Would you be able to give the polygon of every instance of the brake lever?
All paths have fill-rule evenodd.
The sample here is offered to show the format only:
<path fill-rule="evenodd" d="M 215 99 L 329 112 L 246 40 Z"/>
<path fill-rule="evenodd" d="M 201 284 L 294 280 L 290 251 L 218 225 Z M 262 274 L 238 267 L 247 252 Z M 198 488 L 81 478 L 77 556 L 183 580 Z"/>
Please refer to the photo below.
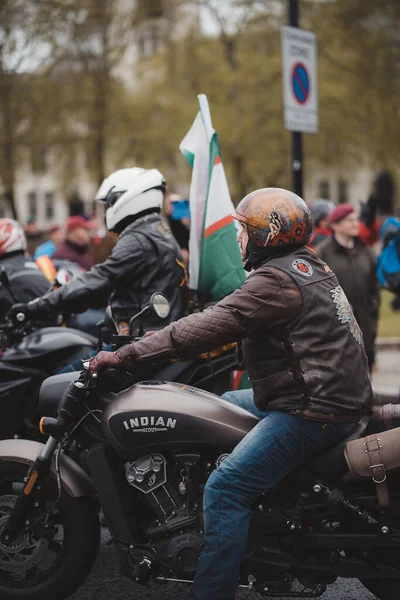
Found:
<path fill-rule="evenodd" d="M 102 380 L 106 389 L 107 385 L 107 382 L 112 382 L 117 376 L 117 369 L 110 367 L 103 370 L 99 373 L 91 373 L 89 367 L 90 361 L 86 360 L 87 361 L 83 361 L 83 369 L 78 380 L 83 384 L 83 388 L 86 392 L 95 390 L 100 380 Z"/>
<path fill-rule="evenodd" d="M 83 369 L 81 372 L 79 379 L 80 382 L 83 383 L 83 389 L 89 391 L 95 388 L 97 384 L 98 378 L 98 373 L 91 373 L 89 366 L 91 361 L 83 361 L 82 365 Z"/>

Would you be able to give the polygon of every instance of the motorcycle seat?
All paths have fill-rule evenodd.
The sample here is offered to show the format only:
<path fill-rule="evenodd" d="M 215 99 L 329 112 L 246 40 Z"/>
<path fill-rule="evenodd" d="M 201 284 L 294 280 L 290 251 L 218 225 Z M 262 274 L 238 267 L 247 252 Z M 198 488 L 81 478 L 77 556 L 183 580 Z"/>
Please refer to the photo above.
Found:
<path fill-rule="evenodd" d="M 347 473 L 348 468 L 344 453 L 347 442 L 358 439 L 364 435 L 367 429 L 369 421 L 369 417 L 364 417 L 358 422 L 350 433 L 347 438 L 343 439 L 340 443 L 324 453 L 308 460 L 304 465 L 306 469 L 324 480 L 332 481 L 336 481 L 342 478 Z"/>

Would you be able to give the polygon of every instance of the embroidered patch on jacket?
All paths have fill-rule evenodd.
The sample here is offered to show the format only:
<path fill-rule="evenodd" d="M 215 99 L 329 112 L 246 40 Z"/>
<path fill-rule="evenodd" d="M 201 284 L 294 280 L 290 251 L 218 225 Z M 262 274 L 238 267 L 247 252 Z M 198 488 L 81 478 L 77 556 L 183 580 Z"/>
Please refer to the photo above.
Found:
<path fill-rule="evenodd" d="M 313 273 L 313 269 L 311 265 L 306 261 L 300 259 L 296 259 L 292 264 L 292 268 L 301 274 L 307 277 L 310 277 Z"/>
<path fill-rule="evenodd" d="M 363 345 L 363 339 L 361 330 L 356 320 L 349 302 L 341 286 L 337 286 L 330 291 L 332 298 L 337 310 L 337 315 L 339 320 L 342 324 L 346 324 L 349 328 L 351 333 L 359 345 Z"/>
<path fill-rule="evenodd" d="M 330 268 L 326 263 L 324 266 L 324 270 L 328 273 L 332 272 Z"/>

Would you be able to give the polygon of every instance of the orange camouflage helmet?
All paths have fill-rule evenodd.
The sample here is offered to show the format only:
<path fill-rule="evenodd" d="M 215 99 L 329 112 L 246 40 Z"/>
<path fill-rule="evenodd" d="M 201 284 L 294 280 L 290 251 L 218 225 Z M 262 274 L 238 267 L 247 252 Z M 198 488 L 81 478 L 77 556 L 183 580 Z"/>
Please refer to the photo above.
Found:
<path fill-rule="evenodd" d="M 249 194 L 242 199 L 233 214 L 234 218 L 246 225 L 249 239 L 255 246 L 261 248 L 281 246 L 292 246 L 306 245 L 311 237 L 312 229 L 312 223 L 310 211 L 302 198 L 287 190 L 279 188 L 262 188 Z"/>

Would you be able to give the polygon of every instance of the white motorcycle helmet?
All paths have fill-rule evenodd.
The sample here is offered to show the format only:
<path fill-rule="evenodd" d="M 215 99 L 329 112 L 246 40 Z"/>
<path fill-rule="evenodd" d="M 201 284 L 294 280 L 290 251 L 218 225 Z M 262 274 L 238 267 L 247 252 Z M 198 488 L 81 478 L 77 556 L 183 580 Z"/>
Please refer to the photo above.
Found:
<path fill-rule="evenodd" d="M 156 169 L 147 170 L 142 168 L 127 168 L 115 171 L 103 181 L 95 197 L 96 200 L 106 204 L 105 220 L 108 231 L 121 232 L 132 217 L 136 217 L 152 212 L 161 211 L 166 187 L 165 177 Z"/>
<path fill-rule="evenodd" d="M 25 234 L 22 228 L 17 221 L 7 218 L 0 218 L 0 256 L 17 251 L 25 251 L 27 247 L 27 243 Z"/>

